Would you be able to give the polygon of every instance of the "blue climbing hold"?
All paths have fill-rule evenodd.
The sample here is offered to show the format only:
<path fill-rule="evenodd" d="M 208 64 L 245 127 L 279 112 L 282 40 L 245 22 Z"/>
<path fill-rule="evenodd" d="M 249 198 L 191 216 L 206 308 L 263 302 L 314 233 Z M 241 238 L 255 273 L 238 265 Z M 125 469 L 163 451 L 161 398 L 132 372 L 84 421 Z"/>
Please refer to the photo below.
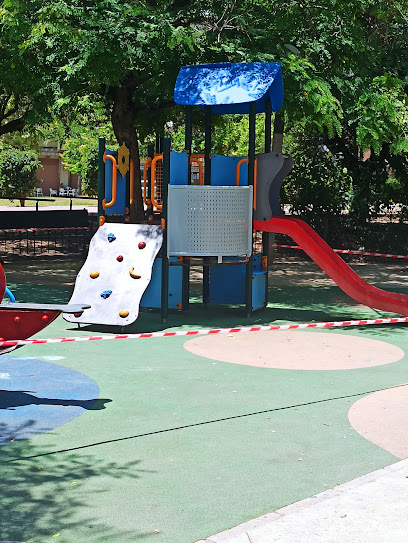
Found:
<path fill-rule="evenodd" d="M 113 242 L 116 238 L 116 237 L 113 233 L 109 233 L 107 237 L 109 242 Z"/>
<path fill-rule="evenodd" d="M 103 291 L 100 295 L 102 298 L 107 299 L 112 293 L 112 291 L 110 290 L 105 290 L 107 291 Z"/>

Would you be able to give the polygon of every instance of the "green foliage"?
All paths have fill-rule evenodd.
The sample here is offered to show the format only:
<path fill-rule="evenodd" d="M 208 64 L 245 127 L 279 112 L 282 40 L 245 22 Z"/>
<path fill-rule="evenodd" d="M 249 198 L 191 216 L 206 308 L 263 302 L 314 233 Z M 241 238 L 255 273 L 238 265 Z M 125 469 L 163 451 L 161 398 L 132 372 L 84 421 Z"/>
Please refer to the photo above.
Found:
<path fill-rule="evenodd" d="M 344 182 L 337 175 L 344 165 L 352 181 L 349 203 L 353 212 L 360 217 L 371 217 L 380 207 L 396 201 L 405 205 L 407 182 L 406 164 L 408 121 L 407 87 L 408 59 L 408 7 L 406 1 L 370 0 L 311 0 L 307 2 L 252 0 L 233 1 L 229 0 L 101 0 L 6 0 L 0 9 L 1 46 L 0 97 L 0 134 L 38 125 L 56 115 L 60 119 L 61 139 L 66 141 L 64 160 L 85 179 L 92 145 L 96 145 L 101 110 L 109 116 L 117 142 L 130 141 L 134 156 L 138 156 L 138 140 L 151 141 L 154 133 L 171 133 L 176 148 L 184 148 L 181 110 L 172 101 L 174 82 L 181 65 L 225 61 L 280 61 L 283 67 L 285 91 L 283 112 L 286 123 L 286 132 L 291 134 L 297 168 L 292 175 L 308 181 L 309 189 L 301 191 L 318 213 L 335 213 L 343 199 L 343 192 L 336 198 L 336 187 Z M 214 122 L 213 149 L 216 153 L 243 155 L 247 153 L 247 119 L 222 117 Z M 203 147 L 202 130 L 195 128 L 193 149 L 198 153 Z M 330 151 L 325 154 L 308 148 L 309 141 L 317 141 Z M 76 132 L 75 123 L 90 130 L 89 138 Z M 361 162 L 361 150 L 372 150 L 368 160 Z M 261 116 L 256 129 L 261 135 L 263 122 Z M 290 193 L 297 199 L 301 188 Z M 261 136 L 257 141 L 262 151 Z"/>
<path fill-rule="evenodd" d="M 95 146 L 90 152 L 87 158 L 86 166 L 83 177 L 81 178 L 82 188 L 83 193 L 89 196 L 97 196 L 98 192 L 98 150 Z"/>
<path fill-rule="evenodd" d="M 72 173 L 77 174 L 81 177 L 82 193 L 92 196 L 97 195 L 98 150 L 98 141 L 99 137 L 105 137 L 109 146 L 110 143 L 114 149 L 117 145 L 112 134 L 111 128 L 107 123 L 103 123 L 99 126 L 95 126 L 88 128 L 73 122 L 70 128 L 69 133 L 64 143 L 62 155 L 62 159 L 65 167 Z"/>
<path fill-rule="evenodd" d="M 81 177 L 82 193 L 92 196 L 97 195 L 98 137 L 105 137 L 108 145 L 117 146 L 109 120 L 103 103 L 93 95 L 85 95 L 71 100 L 70 98 L 60 98 L 55 106 L 55 110 L 63 121 L 63 128 L 60 132 L 60 140 L 63 145 L 62 159 L 65 167 L 72 173 L 77 174 Z"/>
<path fill-rule="evenodd" d="M 37 156 L 33 151 L 23 151 L 16 149 L 9 149 L 0 152 L 0 186 L 1 192 L 5 195 L 28 195 L 33 189 L 37 181 L 36 177 L 36 172 L 41 166 Z"/>
<path fill-rule="evenodd" d="M 221 115 L 213 118 L 212 143 L 212 151 L 217 154 L 228 156 L 247 156 L 248 152 L 248 139 L 249 129 L 248 116 L 240 115 Z M 201 118 L 194 119 L 198 122 L 193 124 L 193 136 L 192 145 L 193 153 L 199 154 L 204 152 L 204 121 L 202 114 Z M 184 123 L 169 130 L 169 134 L 172 139 L 172 148 L 178 152 L 184 151 L 185 147 L 185 136 Z M 256 120 L 256 152 L 260 153 L 264 152 L 264 133 L 265 115 L 257 115 Z"/>
<path fill-rule="evenodd" d="M 317 75 L 317 71 L 312 63 L 293 54 L 289 54 L 287 58 L 281 59 L 284 72 L 289 81 L 286 87 L 285 108 L 291 113 L 288 117 L 290 127 L 296 127 L 297 131 L 321 133 L 327 132 L 329 137 L 342 134 L 342 120 L 344 116 L 340 101 L 332 92 L 330 83 Z"/>
<path fill-rule="evenodd" d="M 348 207 L 352 182 L 351 178 L 344 163 L 344 157 L 332 154 L 327 147 L 317 140 L 292 141 L 289 147 L 292 148 L 291 154 L 294 159 L 294 167 L 284 182 L 282 198 L 282 204 L 289 204 L 290 212 L 301 216 L 315 227 L 320 227 L 328 219 L 341 214 Z"/>
<path fill-rule="evenodd" d="M 365 151 L 371 147 L 378 156 L 384 143 L 390 143 L 390 151 L 394 154 L 404 153 L 408 152 L 408 100 L 405 89 L 405 82 L 386 73 L 385 75 L 374 78 L 370 86 L 361 95 L 356 106 L 356 112 L 358 116 L 356 134 L 358 143 Z"/>

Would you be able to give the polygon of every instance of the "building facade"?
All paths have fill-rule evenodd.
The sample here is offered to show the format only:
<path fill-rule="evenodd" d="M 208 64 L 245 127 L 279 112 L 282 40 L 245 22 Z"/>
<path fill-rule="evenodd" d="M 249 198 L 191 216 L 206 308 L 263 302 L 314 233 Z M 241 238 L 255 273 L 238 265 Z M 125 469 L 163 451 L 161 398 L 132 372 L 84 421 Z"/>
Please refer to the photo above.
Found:
<path fill-rule="evenodd" d="M 55 195 L 53 191 L 59 192 L 59 188 L 62 186 L 65 188 L 69 187 L 77 189 L 79 195 L 81 191 L 81 182 L 79 176 L 71 173 L 64 167 L 61 156 L 61 149 L 58 142 L 54 141 L 44 142 L 39 154 L 39 159 L 43 168 L 38 170 L 36 176 L 38 180 L 36 188 L 42 189 L 43 196 L 48 196 Z"/>

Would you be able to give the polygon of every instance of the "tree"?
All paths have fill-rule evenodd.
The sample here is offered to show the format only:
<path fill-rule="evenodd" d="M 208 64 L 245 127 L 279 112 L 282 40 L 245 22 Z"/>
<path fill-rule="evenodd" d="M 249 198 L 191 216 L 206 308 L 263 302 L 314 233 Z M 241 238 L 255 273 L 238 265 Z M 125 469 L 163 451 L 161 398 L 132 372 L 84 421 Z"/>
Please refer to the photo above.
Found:
<path fill-rule="evenodd" d="M 140 140 L 155 131 L 162 132 L 166 120 L 178 120 L 181 112 L 172 102 L 174 84 L 179 67 L 184 64 L 224 61 L 280 61 L 283 66 L 285 85 L 284 115 L 287 128 L 300 143 L 303 134 L 310 140 L 314 138 L 328 147 L 333 157 L 342 156 L 357 193 L 371 190 L 367 178 L 361 180 L 361 152 L 370 148 L 370 168 L 379 172 L 377 187 L 385 186 L 382 173 L 389 163 L 395 170 L 399 194 L 404 194 L 407 182 L 404 161 L 400 159 L 408 149 L 406 134 L 408 125 L 406 88 L 408 68 L 407 33 L 408 9 L 406 0 L 360 0 L 356 2 L 340 0 L 279 0 L 206 0 L 105 0 L 95 3 L 88 0 L 6 0 L 2 9 L 2 30 L 8 41 L 8 54 L 20 71 L 21 86 L 14 93 L 31 99 L 32 111 L 46 115 L 43 105 L 54 94 L 67 112 L 75 110 L 77 100 L 92 93 L 107 106 L 117 142 L 129 141 L 136 161 L 135 196 L 141 194 L 138 161 Z M 352 208 L 363 217 L 370 213 L 370 205 L 361 206 L 362 198 L 352 200 Z M 13 91 L 13 68 L 5 65 L 6 75 L 0 74 L 0 80 Z M 141 217 L 142 203 L 140 197 L 132 210 L 132 219 Z M 44 74 L 43 84 L 39 79 L 38 74 Z"/>
<path fill-rule="evenodd" d="M 50 119 L 50 107 L 53 103 L 56 89 L 55 80 L 55 69 L 50 58 L 44 57 L 44 50 L 39 45 L 32 47 L 26 47 L 26 41 L 29 37 L 32 27 L 30 12 L 33 6 L 26 0 L 16 2 L 4 0 L 0 9 L 0 26 L 1 30 L 0 53 L 0 136 L 23 130 L 28 127 L 32 127 L 37 123 Z"/>
<path fill-rule="evenodd" d="M 9 149 L 0 152 L 0 188 L 3 194 L 21 197 L 28 195 L 34 189 L 35 185 L 38 181 L 36 178 L 36 172 L 41 166 L 37 156 L 33 151 L 23 151 L 16 149 Z M 24 205 L 24 198 L 21 198 L 21 204 Z"/>
<path fill-rule="evenodd" d="M 180 110 L 176 108 L 163 114 L 164 109 L 174 106 L 172 98 L 175 81 L 180 65 L 205 61 L 256 59 L 259 49 L 258 16 L 266 10 L 262 2 L 244 1 L 152 1 L 111 0 L 95 3 L 88 0 L 66 0 L 20 2 L 20 0 L 8 0 L 3 9 L 3 26 L 12 27 L 22 21 L 20 36 L 8 29 L 12 50 L 28 60 L 38 51 L 42 51 L 37 61 L 38 71 L 53 75 L 54 89 L 67 100 L 64 105 L 71 108 L 78 97 L 91 93 L 98 94 L 110 111 L 113 129 L 118 142 L 129 141 L 135 161 L 136 184 L 134 194 L 140 196 L 138 135 L 143 136 L 157 129 L 162 132 L 165 120 L 179 114 Z M 140 218 L 142 210 L 141 196 L 132 211 L 132 218 Z"/>
<path fill-rule="evenodd" d="M 89 196 L 97 196 L 98 152 L 98 137 L 104 137 L 111 148 L 115 148 L 116 144 L 111 123 L 103 103 L 96 96 L 87 95 L 77 100 L 74 112 L 69 106 L 68 112 L 64 106 L 66 100 L 60 100 L 58 104 L 58 112 L 64 126 L 60 134 L 60 139 L 63 143 L 62 159 L 65 167 L 73 174 L 77 174 L 81 177 L 82 191 Z"/>
<path fill-rule="evenodd" d="M 394 201 L 407 205 L 408 181 L 406 164 L 408 121 L 407 81 L 408 65 L 408 2 L 362 0 L 354 2 L 334 0 L 298 2 L 290 0 L 272 4 L 270 9 L 272 32 L 288 52 L 284 73 L 293 75 L 285 78 L 285 104 L 287 128 L 294 133 L 299 144 L 304 139 L 309 144 L 312 139 L 328 148 L 332 156 L 341 161 L 352 178 L 351 211 L 363 220 Z M 395 181 L 390 183 L 390 165 Z"/>

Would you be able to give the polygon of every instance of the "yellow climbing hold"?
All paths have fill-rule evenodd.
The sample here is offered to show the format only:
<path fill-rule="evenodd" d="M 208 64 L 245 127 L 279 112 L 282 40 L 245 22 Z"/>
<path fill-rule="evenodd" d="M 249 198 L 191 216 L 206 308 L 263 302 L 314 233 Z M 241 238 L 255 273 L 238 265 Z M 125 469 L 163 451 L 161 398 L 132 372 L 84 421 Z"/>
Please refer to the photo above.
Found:
<path fill-rule="evenodd" d="M 141 275 L 139 275 L 134 272 L 134 268 L 131 268 L 129 271 L 130 276 L 135 279 L 140 279 L 141 277 Z"/>
<path fill-rule="evenodd" d="M 119 312 L 119 316 L 123 318 L 125 318 L 129 315 L 129 311 L 125 310 L 120 310 Z"/>
<path fill-rule="evenodd" d="M 93 279 L 97 278 L 99 276 L 99 272 L 97 271 L 91 271 L 90 273 L 90 277 Z"/>

